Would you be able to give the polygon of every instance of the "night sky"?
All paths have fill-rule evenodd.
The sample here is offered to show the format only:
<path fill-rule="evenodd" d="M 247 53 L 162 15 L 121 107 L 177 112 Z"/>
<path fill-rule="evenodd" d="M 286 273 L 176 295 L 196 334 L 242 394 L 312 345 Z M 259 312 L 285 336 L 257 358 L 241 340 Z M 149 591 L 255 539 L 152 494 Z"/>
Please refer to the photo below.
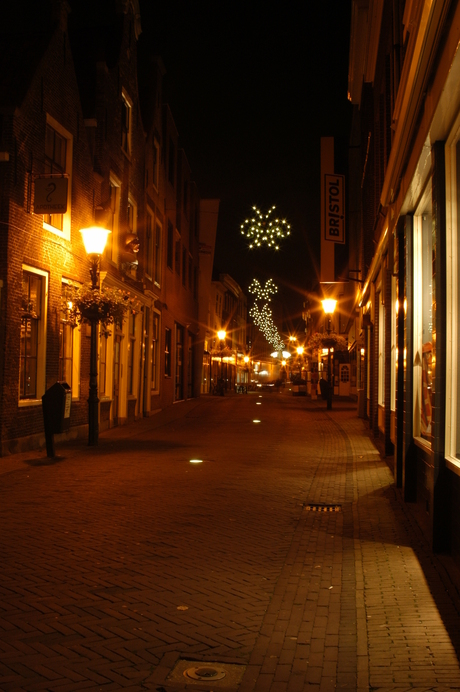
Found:
<path fill-rule="evenodd" d="M 187 156 L 201 197 L 215 197 L 221 199 L 215 259 L 215 270 L 233 275 L 245 292 L 254 277 L 262 283 L 271 276 L 278 286 L 286 314 L 299 317 L 307 293 L 317 282 L 320 236 L 320 137 L 331 136 L 348 139 L 352 107 L 347 100 L 347 79 L 351 0 L 312 0 L 302 3 L 288 1 L 273 7 L 257 2 L 218 2 L 163 0 L 140 0 L 141 26 L 140 49 L 162 57 L 166 70 L 163 95 L 170 106 L 179 134 L 180 144 Z M 250 215 L 253 204 L 263 211 L 275 205 L 280 216 L 292 225 L 292 236 L 283 242 L 279 251 L 250 251 L 240 231 L 240 224 Z M 27 23 L 36 28 L 48 13 L 45 9 L 52 0 L 30 4 L 29 0 L 18 0 L 1 8 L 7 26 L 16 24 L 25 30 Z M 103 19 L 106 6 L 113 6 L 114 0 L 71 0 L 72 11 L 90 20 Z"/>
<path fill-rule="evenodd" d="M 161 55 L 166 68 L 164 97 L 169 104 L 195 181 L 202 197 L 218 197 L 221 201 L 214 268 L 232 275 L 245 291 L 254 276 L 263 282 L 271 276 L 278 285 L 286 312 L 294 317 L 300 313 L 305 294 L 317 281 L 320 235 L 320 137 L 327 136 L 347 138 L 352 108 L 347 100 L 348 51 L 351 7 L 351 0 L 334 0 L 304 3 L 287 2 L 269 9 L 267 4 L 251 2 L 185 2 L 140 0 L 143 41 L 147 41 L 153 53 Z M 263 211 L 275 204 L 280 215 L 292 225 L 292 236 L 283 242 L 278 253 L 267 250 L 250 251 L 240 231 L 240 224 L 250 215 L 253 204 Z"/>

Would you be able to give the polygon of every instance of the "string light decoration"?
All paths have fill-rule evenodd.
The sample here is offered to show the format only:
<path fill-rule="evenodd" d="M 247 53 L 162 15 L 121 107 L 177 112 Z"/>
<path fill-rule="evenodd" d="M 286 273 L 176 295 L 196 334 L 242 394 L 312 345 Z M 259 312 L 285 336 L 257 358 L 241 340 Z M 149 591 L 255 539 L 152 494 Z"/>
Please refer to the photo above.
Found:
<path fill-rule="evenodd" d="M 269 305 L 271 298 L 278 290 L 272 279 L 267 280 L 265 286 L 262 286 L 258 280 L 254 279 L 248 289 L 250 293 L 254 294 L 255 298 L 253 307 L 250 310 L 250 315 L 253 319 L 254 323 L 264 335 L 268 343 L 273 346 L 276 351 L 281 351 L 286 347 L 283 342 L 273 321 L 273 316 L 272 311 Z"/>
<path fill-rule="evenodd" d="M 249 241 L 249 249 L 259 248 L 265 245 L 275 250 L 279 250 L 279 241 L 290 235 L 291 227 L 287 222 L 286 219 L 272 218 L 276 206 L 272 206 L 266 214 L 263 214 L 256 206 L 252 206 L 254 213 L 253 218 L 248 218 L 241 226 L 241 234 L 245 236 Z"/>

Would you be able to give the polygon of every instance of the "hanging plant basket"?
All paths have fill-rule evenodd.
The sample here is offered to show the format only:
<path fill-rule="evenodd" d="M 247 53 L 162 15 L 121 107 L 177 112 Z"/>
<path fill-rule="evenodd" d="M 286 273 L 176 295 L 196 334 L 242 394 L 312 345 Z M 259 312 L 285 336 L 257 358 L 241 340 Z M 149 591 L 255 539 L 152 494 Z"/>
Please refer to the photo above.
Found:
<path fill-rule="evenodd" d="M 310 337 L 307 344 L 307 348 L 313 352 L 317 351 L 324 348 L 333 348 L 337 351 L 348 351 L 348 342 L 346 338 L 334 332 L 329 333 L 331 334 L 317 332 Z"/>
<path fill-rule="evenodd" d="M 63 308 L 66 312 L 66 319 L 75 326 L 83 322 L 89 323 L 100 322 L 105 330 L 115 322 L 121 322 L 127 314 L 140 312 L 140 302 L 129 294 L 130 292 L 112 288 L 93 289 L 90 284 L 79 285 L 68 284 L 62 299 L 64 303 Z"/>

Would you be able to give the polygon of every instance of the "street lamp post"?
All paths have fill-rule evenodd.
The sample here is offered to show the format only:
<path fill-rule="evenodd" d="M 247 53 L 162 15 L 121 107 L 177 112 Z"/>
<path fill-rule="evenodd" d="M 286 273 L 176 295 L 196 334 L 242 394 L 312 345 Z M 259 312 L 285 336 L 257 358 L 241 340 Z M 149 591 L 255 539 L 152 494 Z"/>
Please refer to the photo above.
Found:
<path fill-rule="evenodd" d="M 302 378 L 303 359 L 304 347 L 299 345 L 296 349 L 299 361 L 299 380 L 303 379 Z"/>
<path fill-rule="evenodd" d="M 97 328 L 99 320 L 95 313 L 90 320 L 91 330 L 90 353 L 90 374 L 88 407 L 88 421 L 89 425 L 88 440 L 89 445 L 98 445 L 98 405 L 99 401 L 98 397 L 97 380 Z M 105 247 L 108 235 L 110 231 L 102 227 L 94 226 L 80 230 L 84 245 L 91 264 L 90 268 L 91 286 L 93 291 L 99 291 L 99 279 L 100 259 Z"/>
<path fill-rule="evenodd" d="M 224 390 L 223 382 L 224 384 L 223 371 L 223 348 L 226 337 L 226 331 L 222 329 L 217 332 L 218 339 L 219 337 L 220 347 L 220 377 L 221 381 L 222 393 L 223 395 L 223 388 Z"/>
<path fill-rule="evenodd" d="M 332 344 L 329 338 L 327 343 L 328 349 L 328 381 L 327 404 L 327 410 L 332 410 L 332 389 L 333 385 L 332 381 L 331 364 L 331 346 Z M 331 322 L 332 316 L 335 310 L 337 302 L 335 299 L 322 299 L 322 304 L 324 312 L 328 319 L 327 322 L 327 332 L 329 336 L 331 332 Z"/>

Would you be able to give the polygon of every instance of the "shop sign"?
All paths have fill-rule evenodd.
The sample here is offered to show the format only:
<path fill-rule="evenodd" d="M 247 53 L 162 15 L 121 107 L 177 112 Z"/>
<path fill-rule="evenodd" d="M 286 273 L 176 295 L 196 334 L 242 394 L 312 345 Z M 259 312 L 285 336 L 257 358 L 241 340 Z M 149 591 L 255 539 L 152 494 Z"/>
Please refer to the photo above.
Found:
<path fill-rule="evenodd" d="M 67 211 L 68 181 L 68 177 L 51 177 L 44 176 L 35 179 L 34 214 L 65 214 Z"/>
<path fill-rule="evenodd" d="M 345 183 L 343 175 L 333 174 L 325 174 L 324 178 L 325 190 L 325 240 L 336 243 L 345 244 L 345 213 L 344 190 Z"/>

